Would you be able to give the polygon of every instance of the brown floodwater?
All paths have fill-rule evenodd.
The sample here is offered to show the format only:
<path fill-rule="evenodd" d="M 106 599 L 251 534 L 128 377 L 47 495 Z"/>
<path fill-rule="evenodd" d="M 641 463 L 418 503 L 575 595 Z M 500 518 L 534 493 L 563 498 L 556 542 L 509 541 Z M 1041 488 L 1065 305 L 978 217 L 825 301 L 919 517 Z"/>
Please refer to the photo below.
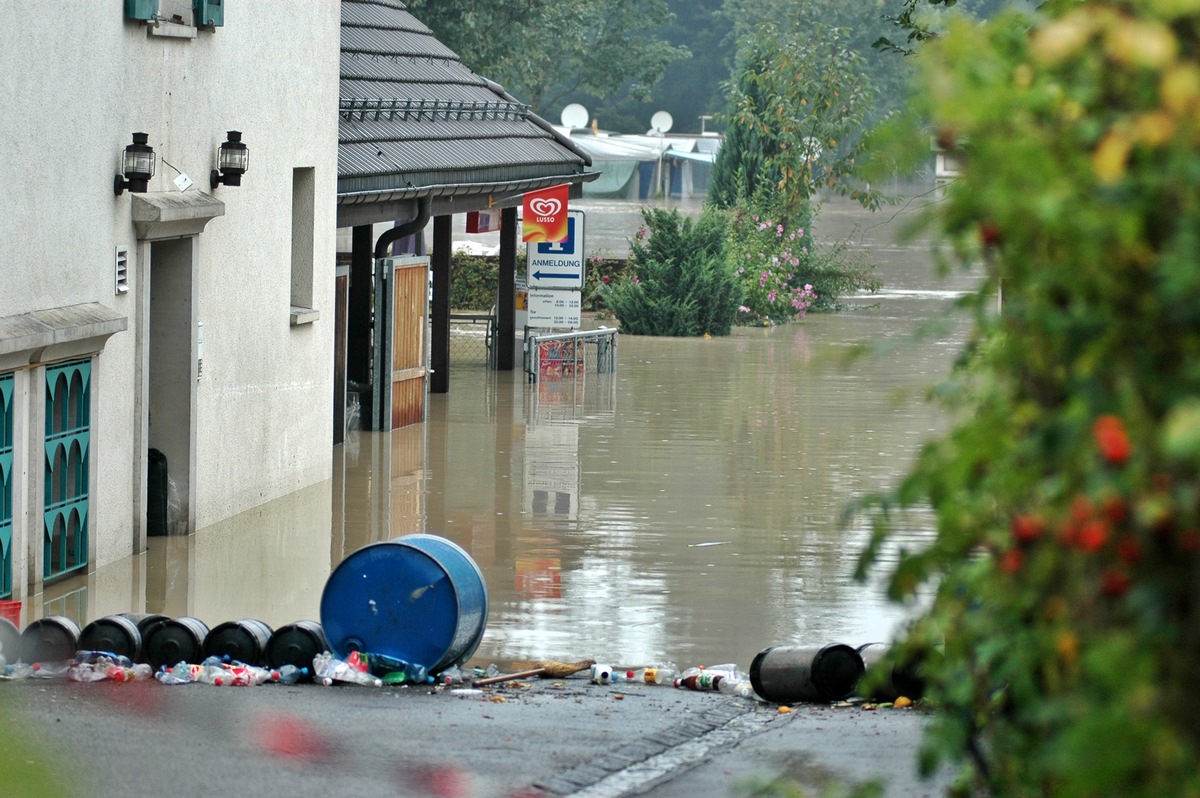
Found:
<path fill-rule="evenodd" d="M 64 613 L 82 625 L 107 614 L 132 611 L 197 616 L 209 624 L 254 617 L 274 626 L 318 617 L 322 588 L 333 566 L 363 545 L 418 531 L 444 536 L 466 549 L 484 574 L 490 616 L 474 662 L 594 657 L 607 662 L 748 663 L 759 650 L 772 645 L 858 643 L 887 640 L 911 610 L 886 601 L 879 578 L 861 585 L 852 574 L 869 532 L 864 521 L 844 522 L 844 509 L 859 497 L 897 485 L 921 444 L 947 425 L 944 411 L 925 401 L 925 391 L 946 374 L 968 328 L 954 301 L 978 279 L 968 272 L 937 278 L 927 239 L 898 236 L 913 206 L 870 214 L 843 202 L 829 202 L 814 225 L 822 241 L 843 238 L 878 264 L 883 291 L 854 301 L 857 311 L 809 315 L 803 322 L 708 339 L 619 337 L 615 373 L 529 383 L 521 371 L 495 372 L 476 364 L 452 366 L 450 394 L 430 396 L 426 423 L 387 433 L 352 432 L 333 452 L 333 479 L 184 537 L 152 538 L 148 552 L 53 586 L 27 603 L 27 618 Z M 586 200 L 590 250 L 622 254 L 625 240 L 640 223 L 636 204 Z M 902 545 L 919 546 L 933 535 L 929 518 L 916 514 L 898 536 Z M 882 353 L 846 364 L 845 354 L 866 343 Z M 934 323 L 942 325 L 918 344 L 914 331 Z"/>

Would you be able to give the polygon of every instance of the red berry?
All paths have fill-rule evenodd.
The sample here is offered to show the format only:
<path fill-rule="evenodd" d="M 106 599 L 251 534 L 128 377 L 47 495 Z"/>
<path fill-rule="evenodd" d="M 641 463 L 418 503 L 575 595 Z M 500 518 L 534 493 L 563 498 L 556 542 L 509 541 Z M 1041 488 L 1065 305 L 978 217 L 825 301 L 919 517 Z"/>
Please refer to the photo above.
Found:
<path fill-rule="evenodd" d="M 1130 535 L 1125 535 L 1118 541 L 1116 549 L 1118 557 L 1124 562 L 1131 564 L 1135 563 L 1141 558 L 1142 550 L 1141 544 L 1137 539 Z"/>
<path fill-rule="evenodd" d="M 999 565 L 1004 572 L 1011 574 L 1016 574 L 1023 568 L 1025 561 L 1025 553 L 1019 549 L 1008 549 L 1002 554 Z"/>
<path fill-rule="evenodd" d="M 1045 530 L 1045 523 L 1040 517 L 1026 514 L 1015 516 L 1011 523 L 1011 531 L 1018 543 L 1025 544 L 1031 543 L 1039 538 Z"/>
<path fill-rule="evenodd" d="M 1095 519 L 1084 524 L 1079 528 L 1075 541 L 1076 546 L 1086 552 L 1093 553 L 1101 549 L 1107 542 L 1109 538 L 1109 531 L 1106 521 Z"/>
<path fill-rule="evenodd" d="M 1114 567 L 1106 570 L 1101 577 L 1101 589 L 1104 594 L 1111 597 L 1118 598 L 1124 595 L 1127 591 L 1130 585 L 1130 578 L 1123 570 Z"/>
<path fill-rule="evenodd" d="M 1126 463 L 1132 452 L 1131 444 L 1122 422 L 1119 418 L 1113 415 L 1106 415 L 1098 418 L 1093 425 L 1093 436 L 1103 458 L 1111 464 L 1120 465 Z"/>

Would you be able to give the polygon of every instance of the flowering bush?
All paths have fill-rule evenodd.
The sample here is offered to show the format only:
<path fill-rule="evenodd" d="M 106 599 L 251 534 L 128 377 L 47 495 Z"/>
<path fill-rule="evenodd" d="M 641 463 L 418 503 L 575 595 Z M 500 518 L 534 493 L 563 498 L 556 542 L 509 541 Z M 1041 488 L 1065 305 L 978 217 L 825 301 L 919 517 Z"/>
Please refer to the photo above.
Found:
<path fill-rule="evenodd" d="M 1006 14 L 983 26 L 960 25 L 924 51 L 925 87 L 912 111 L 923 123 L 932 120 L 940 146 L 957 151 L 963 170 L 927 220 L 968 260 L 987 264 L 987 281 L 971 299 L 976 331 L 947 390 L 960 419 L 950 435 L 927 446 L 901 487 L 875 505 L 876 534 L 863 562 L 870 563 L 888 536 L 898 508 L 931 506 L 937 515 L 936 538 L 926 550 L 903 553 L 890 578 L 893 596 L 910 599 L 924 584 L 934 593 L 931 605 L 907 634 L 901 657 L 939 647 L 945 656 L 929 662 L 930 695 L 940 709 L 926 739 L 925 764 L 961 759 L 968 788 L 1001 796 L 1200 796 L 1200 553 L 1200 339 L 1197 177 L 1200 166 L 1200 7 L 1195 3 L 1112 0 L 1087 4 L 1050 0 L 1035 20 Z M 914 134 L 914 146 L 928 148 L 928 134 Z"/>
<path fill-rule="evenodd" d="M 766 325 L 801 319 L 809 309 L 834 310 L 840 307 L 840 298 L 860 290 L 873 291 L 878 289 L 879 281 L 871 276 L 872 266 L 862 260 L 847 256 L 844 245 L 835 245 L 820 253 L 806 231 L 808 216 L 804 214 L 799 223 L 789 222 L 783 213 L 760 201 L 743 201 L 745 209 L 732 213 L 729 257 L 736 273 L 743 281 L 746 297 L 739 311 L 738 323 L 750 325 Z M 758 212 L 751 209 L 764 207 L 768 209 Z"/>
<path fill-rule="evenodd" d="M 585 279 L 581 300 L 583 310 L 602 313 L 608 310 L 607 299 L 607 288 L 624 275 L 627 267 L 626 261 L 603 257 L 599 254 L 593 254 L 587 258 L 585 269 Z"/>
<path fill-rule="evenodd" d="M 775 223 L 768 219 L 752 216 L 750 224 L 757 226 L 744 240 L 744 248 L 734 254 L 737 275 L 744 279 L 746 287 L 745 303 L 739 308 L 739 322 L 746 324 L 767 324 L 802 318 L 817 298 L 811 284 L 794 285 L 795 277 L 792 270 L 799 270 L 802 258 L 808 260 L 808 250 L 803 227 L 786 232 L 782 223 Z"/>

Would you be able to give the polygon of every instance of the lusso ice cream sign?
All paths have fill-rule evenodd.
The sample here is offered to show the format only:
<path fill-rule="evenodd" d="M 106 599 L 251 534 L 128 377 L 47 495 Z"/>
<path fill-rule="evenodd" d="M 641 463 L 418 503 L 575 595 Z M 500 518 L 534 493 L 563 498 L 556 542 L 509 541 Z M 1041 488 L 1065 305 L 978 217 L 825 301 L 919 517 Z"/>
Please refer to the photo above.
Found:
<path fill-rule="evenodd" d="M 561 242 L 568 238 L 567 216 L 569 188 L 566 184 L 523 194 L 523 216 L 522 221 L 523 241 L 540 243 Z"/>

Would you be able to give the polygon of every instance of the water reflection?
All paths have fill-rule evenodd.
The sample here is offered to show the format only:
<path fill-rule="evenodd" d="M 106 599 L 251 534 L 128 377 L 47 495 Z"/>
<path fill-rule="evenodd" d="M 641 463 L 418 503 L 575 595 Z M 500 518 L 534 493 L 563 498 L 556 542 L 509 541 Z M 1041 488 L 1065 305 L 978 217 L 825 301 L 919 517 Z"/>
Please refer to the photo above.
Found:
<path fill-rule="evenodd" d="M 856 312 L 809 316 L 803 323 L 708 340 L 621 337 L 615 373 L 527 383 L 522 373 L 494 373 L 475 367 L 453 371 L 450 394 L 430 396 L 427 423 L 385 434 L 355 432 L 335 452 L 335 479 L 186 537 L 152 539 L 149 553 L 48 589 L 36 614 L 63 612 L 82 623 L 112 612 L 137 611 L 196 615 L 210 624 L 251 616 L 275 626 L 318 615 L 320 594 L 332 566 L 365 544 L 423 530 L 448 537 L 469 551 L 485 575 L 491 618 L 476 660 L 593 657 L 628 663 L 672 659 L 682 664 L 749 659 L 767 645 L 885 640 L 905 611 L 884 601 L 878 585 L 857 585 L 850 576 L 868 532 L 860 525 L 843 528 L 841 512 L 857 495 L 894 486 L 922 442 L 945 424 L 941 412 L 922 401 L 925 388 L 945 373 L 966 332 L 952 301 L 976 279 L 967 273 L 942 282 L 934 278 L 926 242 L 897 242 L 898 221 L 884 224 L 849 207 L 832 205 L 821 215 L 820 234 L 849 235 L 878 262 L 887 290 Z M 949 322 L 935 339 L 844 367 L 841 356 L 852 345 L 907 341 L 914 329 L 935 319 Z M 917 545 L 930 534 L 928 522 L 917 518 L 904 539 Z"/>

